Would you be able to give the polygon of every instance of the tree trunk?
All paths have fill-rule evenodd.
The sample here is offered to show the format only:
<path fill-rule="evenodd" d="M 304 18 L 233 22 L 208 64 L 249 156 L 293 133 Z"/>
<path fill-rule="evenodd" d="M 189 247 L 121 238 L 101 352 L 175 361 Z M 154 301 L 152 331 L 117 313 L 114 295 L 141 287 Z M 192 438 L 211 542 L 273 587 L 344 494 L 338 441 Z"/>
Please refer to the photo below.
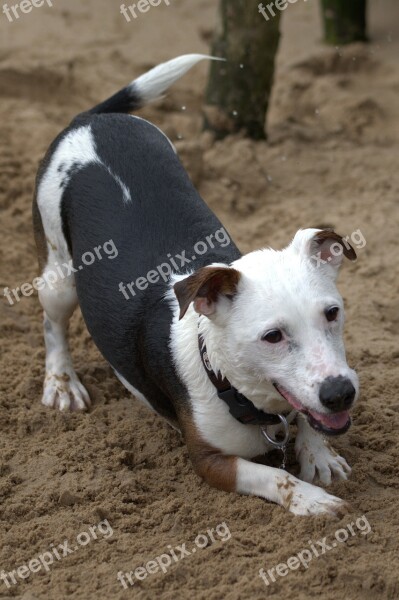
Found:
<path fill-rule="evenodd" d="M 321 0 L 324 26 L 325 36 L 325 41 L 330 44 L 339 45 L 359 41 L 367 41 L 367 31 L 366 18 L 367 0 Z"/>
<path fill-rule="evenodd" d="M 212 44 L 212 55 L 226 58 L 226 62 L 212 61 L 210 69 L 210 74 L 206 97 L 207 101 L 205 126 L 215 132 L 219 138 L 243 129 L 249 137 L 257 139 L 265 138 L 265 121 L 273 80 L 275 58 L 279 39 L 279 25 L 280 11 L 276 10 L 273 18 L 270 14 L 268 21 L 259 11 L 259 0 L 220 0 L 221 24 Z"/>

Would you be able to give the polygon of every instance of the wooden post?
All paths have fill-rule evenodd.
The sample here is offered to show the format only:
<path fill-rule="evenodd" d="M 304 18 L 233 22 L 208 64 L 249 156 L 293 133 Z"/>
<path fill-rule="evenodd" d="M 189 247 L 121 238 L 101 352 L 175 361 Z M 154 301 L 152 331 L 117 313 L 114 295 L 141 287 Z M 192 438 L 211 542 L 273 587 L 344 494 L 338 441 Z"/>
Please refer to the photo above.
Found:
<path fill-rule="evenodd" d="M 213 42 L 211 51 L 213 55 L 226 58 L 226 62 L 211 62 L 210 75 L 207 91 L 206 128 L 213 130 L 219 138 L 243 129 L 248 136 L 257 139 L 265 138 L 265 121 L 273 80 L 275 57 L 278 48 L 280 11 L 275 9 L 275 17 L 266 12 L 267 18 L 259 12 L 259 0 L 220 0 L 221 23 Z"/>

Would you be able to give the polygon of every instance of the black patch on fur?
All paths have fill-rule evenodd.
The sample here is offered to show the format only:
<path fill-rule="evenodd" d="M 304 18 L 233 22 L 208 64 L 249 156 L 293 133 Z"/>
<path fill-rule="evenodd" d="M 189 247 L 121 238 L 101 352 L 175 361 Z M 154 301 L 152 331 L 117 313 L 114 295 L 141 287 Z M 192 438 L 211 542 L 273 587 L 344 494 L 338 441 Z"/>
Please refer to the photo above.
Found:
<path fill-rule="evenodd" d="M 169 347 L 172 312 L 164 297 L 169 286 L 161 279 L 127 300 L 119 289 L 120 282 L 129 283 L 153 270 L 163 263 L 169 263 L 168 254 L 175 256 L 185 250 L 191 259 L 195 244 L 224 227 L 200 197 L 165 136 L 150 124 L 142 120 L 120 115 L 96 115 L 80 123 L 85 124 L 90 121 L 99 159 L 119 176 L 130 191 L 132 201 L 123 204 L 121 188 L 105 167 L 95 163 L 84 166 L 73 174 L 64 191 L 62 203 L 63 228 L 76 266 L 81 264 L 81 255 L 112 239 L 118 251 L 118 256 L 111 261 L 102 251 L 103 258 L 75 273 L 78 298 L 85 322 L 97 346 L 108 361 L 125 379 L 145 396 L 157 412 L 169 419 L 175 418 L 177 404 L 186 402 L 187 392 L 176 371 Z M 216 262 L 230 263 L 241 256 L 233 242 L 223 248 L 214 240 L 215 247 L 177 271 L 182 273 Z"/>
<path fill-rule="evenodd" d="M 89 112 L 91 115 L 103 113 L 128 113 L 141 107 L 142 103 L 138 92 L 133 85 L 125 87 L 103 102 L 92 108 Z"/>
<path fill-rule="evenodd" d="M 67 169 L 65 169 L 65 165 L 63 165 L 65 170 L 63 179 L 61 180 L 60 185 L 60 189 L 64 189 L 69 182 L 69 181 L 73 176 L 75 174 L 82 168 L 82 164 L 77 161 L 76 161 Z"/>

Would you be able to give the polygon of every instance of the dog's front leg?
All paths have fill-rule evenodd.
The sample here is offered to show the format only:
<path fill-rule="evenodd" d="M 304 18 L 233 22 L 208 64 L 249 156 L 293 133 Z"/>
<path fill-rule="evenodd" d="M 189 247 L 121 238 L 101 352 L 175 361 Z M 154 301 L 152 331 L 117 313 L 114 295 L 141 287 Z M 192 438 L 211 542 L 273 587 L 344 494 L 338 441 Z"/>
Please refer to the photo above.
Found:
<path fill-rule="evenodd" d="M 295 446 L 295 451 L 301 467 L 300 479 L 310 483 L 317 479 L 324 485 L 329 485 L 334 478 L 338 480 L 346 480 L 351 472 L 351 469 L 344 458 L 337 454 L 321 434 L 315 431 L 308 423 L 305 416 L 298 414 L 298 431 Z"/>
<path fill-rule="evenodd" d="M 347 504 L 342 500 L 329 494 L 319 487 L 302 481 L 283 470 L 257 464 L 238 458 L 237 463 L 237 469 L 236 490 L 241 493 L 255 495 L 265 498 L 283 506 L 291 512 L 297 515 L 305 515 L 328 514 L 332 516 L 339 517 L 347 512 Z"/>
<path fill-rule="evenodd" d="M 201 435 L 191 419 L 180 420 L 191 459 L 196 472 L 209 484 L 214 487 L 226 491 L 258 496 L 283 506 L 291 512 L 297 515 L 329 514 L 335 516 L 340 516 L 346 512 L 346 503 L 338 498 L 329 494 L 320 488 L 300 480 L 283 470 L 254 463 L 236 456 L 226 455 L 220 450 L 210 445 Z"/>

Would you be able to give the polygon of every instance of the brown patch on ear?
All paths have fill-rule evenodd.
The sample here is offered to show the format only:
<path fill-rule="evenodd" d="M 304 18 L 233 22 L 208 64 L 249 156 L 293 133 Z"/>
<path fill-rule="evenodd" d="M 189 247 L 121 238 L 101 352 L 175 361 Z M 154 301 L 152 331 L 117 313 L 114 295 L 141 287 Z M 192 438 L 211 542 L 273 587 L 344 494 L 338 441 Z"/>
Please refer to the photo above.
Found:
<path fill-rule="evenodd" d="M 179 421 L 193 466 L 196 473 L 206 481 L 211 486 L 227 492 L 236 492 L 237 457 L 232 455 L 225 455 L 218 449 L 214 447 L 204 440 L 197 428 L 192 415 L 179 413 Z"/>
<path fill-rule="evenodd" d="M 356 253 L 353 247 L 349 243 L 348 241 L 338 234 L 332 229 L 326 229 L 319 232 L 314 236 L 313 240 L 316 244 L 320 245 L 327 240 L 331 240 L 332 242 L 340 244 L 342 247 L 344 256 L 350 260 L 353 261 L 357 259 Z"/>
<path fill-rule="evenodd" d="M 183 318 L 191 302 L 199 297 L 206 298 L 209 303 L 216 302 L 219 295 L 232 296 L 236 293 L 237 287 L 241 274 L 236 269 L 228 267 L 203 267 L 193 274 L 178 282 L 174 286 L 174 291 L 178 300 L 180 308 L 180 314 L 179 319 Z"/>

